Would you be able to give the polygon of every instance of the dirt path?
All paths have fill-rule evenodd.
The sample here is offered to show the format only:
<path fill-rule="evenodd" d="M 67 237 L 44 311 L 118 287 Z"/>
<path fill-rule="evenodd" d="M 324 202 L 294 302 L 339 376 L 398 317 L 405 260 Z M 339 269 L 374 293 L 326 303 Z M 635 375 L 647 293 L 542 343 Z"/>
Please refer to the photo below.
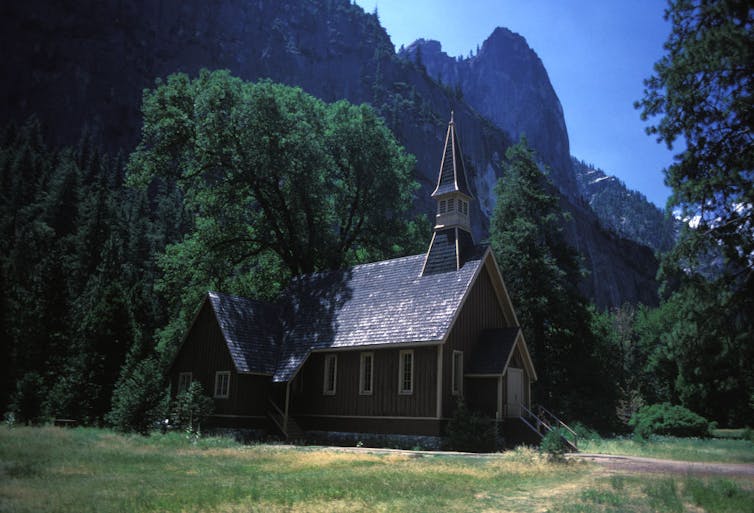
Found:
<path fill-rule="evenodd" d="M 754 479 L 754 464 L 721 463 L 692 462 L 631 456 L 595 454 L 579 453 L 567 455 L 568 458 L 596 463 L 611 470 L 633 473 L 671 473 L 689 475 L 740 477 Z"/>

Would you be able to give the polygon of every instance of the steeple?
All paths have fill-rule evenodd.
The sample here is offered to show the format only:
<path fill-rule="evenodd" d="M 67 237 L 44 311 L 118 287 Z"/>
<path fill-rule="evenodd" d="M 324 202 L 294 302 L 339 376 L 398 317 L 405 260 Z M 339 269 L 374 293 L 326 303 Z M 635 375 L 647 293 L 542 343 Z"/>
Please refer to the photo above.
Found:
<path fill-rule="evenodd" d="M 431 196 L 437 203 L 437 211 L 433 235 L 422 272 L 425 275 L 458 270 L 462 267 L 474 248 L 469 219 L 469 202 L 474 199 L 468 184 L 460 146 L 456 132 L 453 111 L 447 129 L 437 185 Z"/>

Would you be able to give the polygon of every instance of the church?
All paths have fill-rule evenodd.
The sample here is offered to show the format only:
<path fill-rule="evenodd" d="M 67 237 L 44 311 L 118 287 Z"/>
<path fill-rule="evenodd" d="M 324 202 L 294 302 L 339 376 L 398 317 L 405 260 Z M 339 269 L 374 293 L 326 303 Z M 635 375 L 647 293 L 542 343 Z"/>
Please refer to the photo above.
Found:
<path fill-rule="evenodd" d="M 530 408 L 531 385 L 538 378 L 501 273 L 490 248 L 473 242 L 469 205 L 474 198 L 469 186 L 455 124 L 451 115 L 445 138 L 436 188 L 431 196 L 437 203 L 434 231 L 426 253 L 296 277 L 275 304 L 213 292 L 207 293 L 169 370 L 173 394 L 184 390 L 196 379 L 215 401 L 215 411 L 210 421 L 212 427 L 261 430 L 291 439 L 307 438 L 309 433 L 332 433 L 440 437 L 460 398 L 471 409 L 503 423 L 517 419 Z"/>

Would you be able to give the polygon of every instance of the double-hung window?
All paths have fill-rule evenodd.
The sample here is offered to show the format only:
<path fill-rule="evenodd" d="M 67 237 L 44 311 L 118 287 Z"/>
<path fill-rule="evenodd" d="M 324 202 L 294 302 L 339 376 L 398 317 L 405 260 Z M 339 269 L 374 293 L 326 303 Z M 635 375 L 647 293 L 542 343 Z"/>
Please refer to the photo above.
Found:
<path fill-rule="evenodd" d="M 359 390 L 360 395 L 372 395 L 373 391 L 373 364 L 374 356 L 372 352 L 364 352 L 360 354 L 360 367 Z"/>
<path fill-rule="evenodd" d="M 325 356 L 324 365 L 324 378 L 323 395 L 335 395 L 336 390 L 337 368 L 337 355 L 333 354 L 329 354 Z"/>
<path fill-rule="evenodd" d="M 215 387 L 214 398 L 225 398 L 229 397 L 230 371 L 219 371 L 215 373 Z"/>
<path fill-rule="evenodd" d="M 399 352 L 399 394 L 408 395 L 413 393 L 414 372 L 413 374 L 414 366 L 414 350 L 403 350 Z"/>

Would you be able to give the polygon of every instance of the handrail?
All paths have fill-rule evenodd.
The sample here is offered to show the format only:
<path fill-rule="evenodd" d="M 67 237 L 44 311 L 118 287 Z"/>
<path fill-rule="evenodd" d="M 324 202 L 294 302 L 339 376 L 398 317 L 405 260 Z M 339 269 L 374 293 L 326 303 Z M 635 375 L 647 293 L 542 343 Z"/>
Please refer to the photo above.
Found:
<path fill-rule="evenodd" d="M 284 416 L 284 413 L 280 407 L 276 404 L 272 398 L 268 398 L 268 402 L 272 405 L 276 412 L 282 416 Z"/>
<path fill-rule="evenodd" d="M 578 437 L 577 433 L 567 425 L 555 415 L 541 405 L 537 405 L 540 412 L 544 412 L 546 414 L 551 418 L 556 421 L 557 424 L 564 428 L 576 437 Z"/>
<path fill-rule="evenodd" d="M 560 427 L 566 430 L 573 435 L 573 444 L 577 449 L 578 443 L 578 434 L 571 428 L 550 411 L 545 408 L 541 405 L 537 405 L 538 410 L 540 411 L 540 415 L 549 417 L 552 420 Z"/>

